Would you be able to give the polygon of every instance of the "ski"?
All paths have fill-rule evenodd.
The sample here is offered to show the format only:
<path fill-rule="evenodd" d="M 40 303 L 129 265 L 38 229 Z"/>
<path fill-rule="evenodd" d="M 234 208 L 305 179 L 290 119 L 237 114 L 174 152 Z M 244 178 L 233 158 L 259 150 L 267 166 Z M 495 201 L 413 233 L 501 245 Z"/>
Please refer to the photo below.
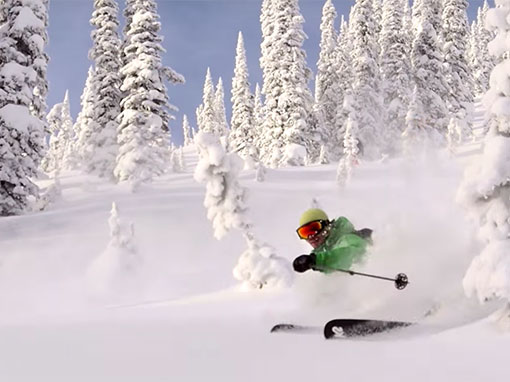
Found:
<path fill-rule="evenodd" d="M 270 331 L 272 333 L 300 333 L 304 334 L 309 333 L 320 333 L 322 327 L 314 326 L 300 325 L 284 323 L 280 323 L 272 327 Z"/>
<path fill-rule="evenodd" d="M 341 338 L 350 338 L 367 336 L 409 326 L 415 324 L 412 322 L 378 320 L 364 319 L 335 319 L 326 323 L 324 327 L 324 336 L 326 339 Z"/>

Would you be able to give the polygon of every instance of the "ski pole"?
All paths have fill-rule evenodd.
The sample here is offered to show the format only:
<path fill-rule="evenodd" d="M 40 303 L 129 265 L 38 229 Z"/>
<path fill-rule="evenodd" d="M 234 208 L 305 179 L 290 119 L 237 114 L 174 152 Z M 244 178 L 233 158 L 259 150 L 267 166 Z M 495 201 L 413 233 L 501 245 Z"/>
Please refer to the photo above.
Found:
<path fill-rule="evenodd" d="M 356 275 L 385 280 L 394 282 L 397 289 L 400 290 L 404 289 L 409 283 L 407 275 L 403 273 L 399 273 L 395 278 L 391 278 L 382 276 L 375 275 L 348 270 L 336 268 L 313 268 L 319 270 L 323 270 L 327 271 L 327 270 L 340 272 L 347 273 L 351 275 Z"/>

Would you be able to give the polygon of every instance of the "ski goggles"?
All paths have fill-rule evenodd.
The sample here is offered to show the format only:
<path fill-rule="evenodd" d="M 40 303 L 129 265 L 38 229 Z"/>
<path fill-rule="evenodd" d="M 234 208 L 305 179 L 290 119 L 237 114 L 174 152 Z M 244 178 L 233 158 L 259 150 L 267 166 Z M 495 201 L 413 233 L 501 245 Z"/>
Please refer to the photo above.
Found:
<path fill-rule="evenodd" d="M 305 224 L 299 227 L 296 231 L 300 239 L 304 239 L 305 240 L 317 234 L 323 230 L 329 223 L 329 221 L 325 220 L 316 220 Z"/>

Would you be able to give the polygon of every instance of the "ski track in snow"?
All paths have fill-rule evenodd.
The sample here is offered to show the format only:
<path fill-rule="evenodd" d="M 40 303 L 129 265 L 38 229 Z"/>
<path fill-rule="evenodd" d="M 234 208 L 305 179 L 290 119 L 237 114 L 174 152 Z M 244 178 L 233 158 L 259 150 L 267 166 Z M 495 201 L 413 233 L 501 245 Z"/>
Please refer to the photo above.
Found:
<path fill-rule="evenodd" d="M 192 148 L 186 150 L 189 173 L 166 175 L 132 195 L 126 187 L 106 184 L 95 178 L 72 173 L 62 176 L 63 197 L 45 212 L 0 219 L 0 345 L 0 375 L 4 381 L 67 381 L 162 380 L 195 381 L 205 379 L 232 381 L 343 379 L 390 381 L 398 378 L 416 381 L 503 380 L 510 337 L 486 318 L 499 307 L 496 303 L 483 306 L 464 297 L 461 281 L 470 262 L 481 246 L 474 238 L 475 229 L 454 199 L 464 166 L 480 152 L 480 141 L 461 146 L 453 159 L 441 151 L 416 161 L 392 160 L 382 163 L 361 163 L 345 190 L 335 186 L 335 165 L 269 170 L 265 182 L 257 183 L 253 171 L 244 171 L 240 182 L 250 190 L 248 202 L 256 233 L 275 248 L 278 254 L 290 260 L 311 250 L 294 235 L 300 213 L 310 206 L 313 197 L 333 217 L 345 215 L 359 228 L 373 227 L 375 244 L 365 262 L 355 270 L 392 277 L 403 271 L 409 276 L 410 285 L 400 292 L 389 282 L 345 275 L 325 275 L 309 272 L 298 276 L 292 289 L 279 291 L 241 291 L 231 273 L 245 245 L 238 232 L 231 232 L 223 241 L 215 241 L 203 207 L 204 188 L 193 180 L 191 170 L 197 158 Z M 88 267 L 106 248 L 109 241 L 108 219 L 112 201 L 117 203 L 120 218 L 134 223 L 136 244 L 143 263 L 138 275 L 138 284 L 128 293 L 91 295 L 85 275 Z M 331 318 L 372 318 L 418 321 L 420 325 L 360 340 L 324 341 L 320 335 L 269 334 L 269 329 L 278 322 L 321 325 Z M 40 181 L 43 188 L 51 181 Z"/>

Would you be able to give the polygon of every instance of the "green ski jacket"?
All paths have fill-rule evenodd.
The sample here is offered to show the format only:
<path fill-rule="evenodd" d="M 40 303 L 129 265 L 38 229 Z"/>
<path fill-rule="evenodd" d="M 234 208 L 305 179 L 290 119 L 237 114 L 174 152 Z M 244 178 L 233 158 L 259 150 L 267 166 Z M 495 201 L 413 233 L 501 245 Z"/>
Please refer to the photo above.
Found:
<path fill-rule="evenodd" d="M 362 260 L 367 248 L 369 241 L 355 234 L 355 229 L 351 222 L 346 217 L 340 217 L 332 222 L 333 226 L 325 242 L 320 246 L 314 249 L 312 253 L 316 255 L 316 261 L 315 268 L 326 273 L 332 272 L 332 270 L 327 270 L 337 268 L 349 270 L 352 265 Z"/>

